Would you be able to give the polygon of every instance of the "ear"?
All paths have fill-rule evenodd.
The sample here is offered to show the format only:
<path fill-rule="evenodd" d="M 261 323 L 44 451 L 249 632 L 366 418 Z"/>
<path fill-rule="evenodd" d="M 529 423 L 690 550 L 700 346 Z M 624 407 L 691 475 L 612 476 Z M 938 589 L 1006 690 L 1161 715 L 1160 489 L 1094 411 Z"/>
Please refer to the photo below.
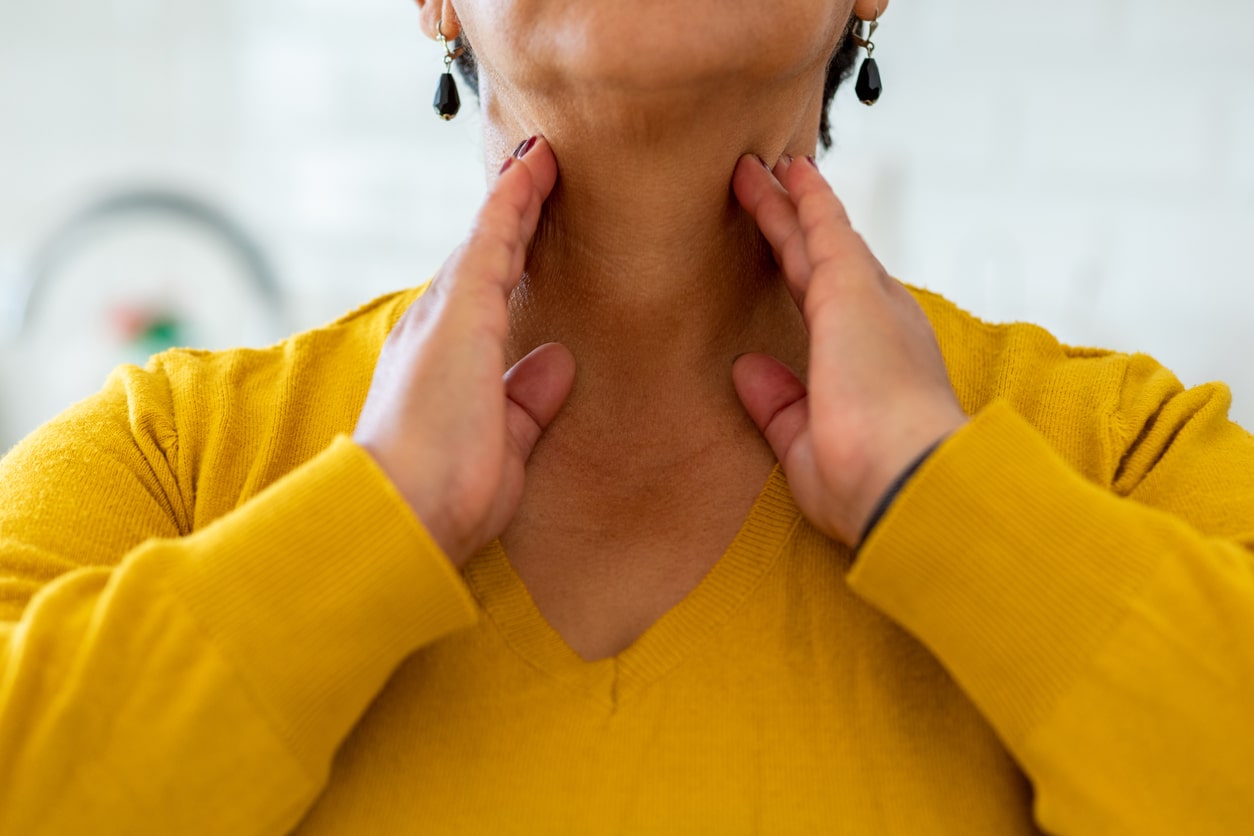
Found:
<path fill-rule="evenodd" d="M 889 0 L 856 0 L 854 7 L 854 13 L 860 20 L 874 20 L 878 15 L 882 17 L 889 4 Z"/>
<path fill-rule="evenodd" d="M 420 10 L 423 30 L 431 40 L 437 40 L 437 25 L 439 25 L 444 36 L 450 42 L 456 39 L 460 34 L 460 21 L 454 8 L 452 0 L 416 0 Z"/>

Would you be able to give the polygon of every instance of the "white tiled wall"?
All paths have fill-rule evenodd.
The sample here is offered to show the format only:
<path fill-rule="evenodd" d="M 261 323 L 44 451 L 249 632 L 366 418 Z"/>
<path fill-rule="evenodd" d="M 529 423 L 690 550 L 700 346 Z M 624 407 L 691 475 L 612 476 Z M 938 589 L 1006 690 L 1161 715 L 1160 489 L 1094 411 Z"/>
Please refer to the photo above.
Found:
<path fill-rule="evenodd" d="M 838 148 L 823 161 L 882 260 L 902 279 L 938 290 L 984 318 L 1035 320 L 1068 342 L 1150 352 L 1192 384 L 1222 378 L 1234 388 L 1234 417 L 1254 428 L 1254 369 L 1243 361 L 1254 343 L 1246 322 L 1254 294 L 1254 5 L 1245 0 L 1200 0 L 1185 7 L 1166 0 L 1090 0 L 1081 7 L 982 0 L 897 0 L 875 38 L 887 92 L 875 109 L 864 108 L 845 90 L 833 112 Z M 176 186 L 219 204 L 253 232 L 274 261 L 287 296 L 288 329 L 309 327 L 379 293 L 425 279 L 459 239 L 482 194 L 478 118 L 472 102 L 448 125 L 431 115 L 430 101 L 440 64 L 438 48 L 421 35 L 416 8 L 407 0 L 94 0 L 0 0 L 0 296 L 19 285 L 38 246 L 70 213 L 106 191 L 138 183 Z M 39 336 L 19 342 L 0 327 L 0 449 L 75 398 L 94 390 L 115 356 L 83 347 L 59 328 L 91 314 L 48 309 Z M 205 273 L 204 293 L 220 293 L 224 274 Z M 91 280 L 127 283 L 117 270 Z M 65 291 L 65 305 L 88 297 Z"/>

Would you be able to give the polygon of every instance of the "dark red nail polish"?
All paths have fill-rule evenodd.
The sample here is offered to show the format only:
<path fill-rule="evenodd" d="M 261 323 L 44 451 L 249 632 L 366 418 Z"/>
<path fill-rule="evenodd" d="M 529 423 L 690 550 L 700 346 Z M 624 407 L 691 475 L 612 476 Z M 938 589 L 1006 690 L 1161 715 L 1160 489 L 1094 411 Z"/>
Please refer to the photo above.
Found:
<path fill-rule="evenodd" d="M 763 158 L 759 155 L 755 154 L 754 156 L 762 166 L 765 169 L 769 172 L 771 170 L 770 167 Z"/>
<path fill-rule="evenodd" d="M 819 167 L 814 157 L 815 156 L 807 155 L 806 159 L 817 171 Z"/>
<path fill-rule="evenodd" d="M 513 155 L 515 158 L 521 159 L 528 153 L 535 144 L 539 136 L 533 135 L 522 143 L 520 145 L 515 151 Z"/>
<path fill-rule="evenodd" d="M 506 158 L 499 171 L 498 175 L 504 174 L 514 161 L 516 159 L 512 156 Z"/>
<path fill-rule="evenodd" d="M 511 153 L 510 156 L 515 158 L 519 157 L 522 150 L 527 143 L 529 139 L 524 139 L 518 143 Z"/>

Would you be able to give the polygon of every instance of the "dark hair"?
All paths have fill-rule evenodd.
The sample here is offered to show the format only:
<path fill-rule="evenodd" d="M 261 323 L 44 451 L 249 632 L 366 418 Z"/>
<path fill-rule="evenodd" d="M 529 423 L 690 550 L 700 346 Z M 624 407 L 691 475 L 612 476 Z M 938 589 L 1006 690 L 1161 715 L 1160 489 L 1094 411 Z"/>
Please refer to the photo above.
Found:
<path fill-rule="evenodd" d="M 839 86 L 852 73 L 859 47 L 854 39 L 850 36 L 857 23 L 856 17 L 851 16 L 839 43 L 829 61 L 824 87 L 819 137 L 820 144 L 825 150 L 831 148 L 833 144 L 829 114 L 830 105 Z M 473 50 L 464 32 L 451 45 L 464 48 L 456 61 L 459 72 L 465 82 L 477 96 L 479 91 L 477 64 Z"/>

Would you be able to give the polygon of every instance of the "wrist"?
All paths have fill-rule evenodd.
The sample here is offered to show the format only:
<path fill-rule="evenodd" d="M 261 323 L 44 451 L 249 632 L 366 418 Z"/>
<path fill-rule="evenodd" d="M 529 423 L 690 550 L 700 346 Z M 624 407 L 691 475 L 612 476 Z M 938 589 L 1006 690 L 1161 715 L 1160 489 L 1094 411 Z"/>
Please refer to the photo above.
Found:
<path fill-rule="evenodd" d="M 859 550 L 891 506 L 899 493 L 933 453 L 953 432 L 947 432 L 914 457 L 907 466 L 900 471 L 885 489 L 881 491 L 879 498 L 871 510 L 861 529 L 861 534 L 855 547 L 855 553 Z"/>
<path fill-rule="evenodd" d="M 367 439 L 354 438 L 355 442 L 371 456 L 408 507 L 411 513 L 433 542 L 456 569 L 460 570 L 469 557 L 469 551 L 459 547 L 451 515 L 443 512 L 440 503 L 435 501 L 434 491 L 412 480 L 407 481 L 389 465 L 389 457 L 383 454 Z"/>
<path fill-rule="evenodd" d="M 426 491 L 417 488 L 407 499 L 414 516 L 440 550 L 459 572 L 471 555 L 472 551 L 464 546 L 463 538 L 459 536 L 452 515 L 444 511 L 441 505 Z"/>

